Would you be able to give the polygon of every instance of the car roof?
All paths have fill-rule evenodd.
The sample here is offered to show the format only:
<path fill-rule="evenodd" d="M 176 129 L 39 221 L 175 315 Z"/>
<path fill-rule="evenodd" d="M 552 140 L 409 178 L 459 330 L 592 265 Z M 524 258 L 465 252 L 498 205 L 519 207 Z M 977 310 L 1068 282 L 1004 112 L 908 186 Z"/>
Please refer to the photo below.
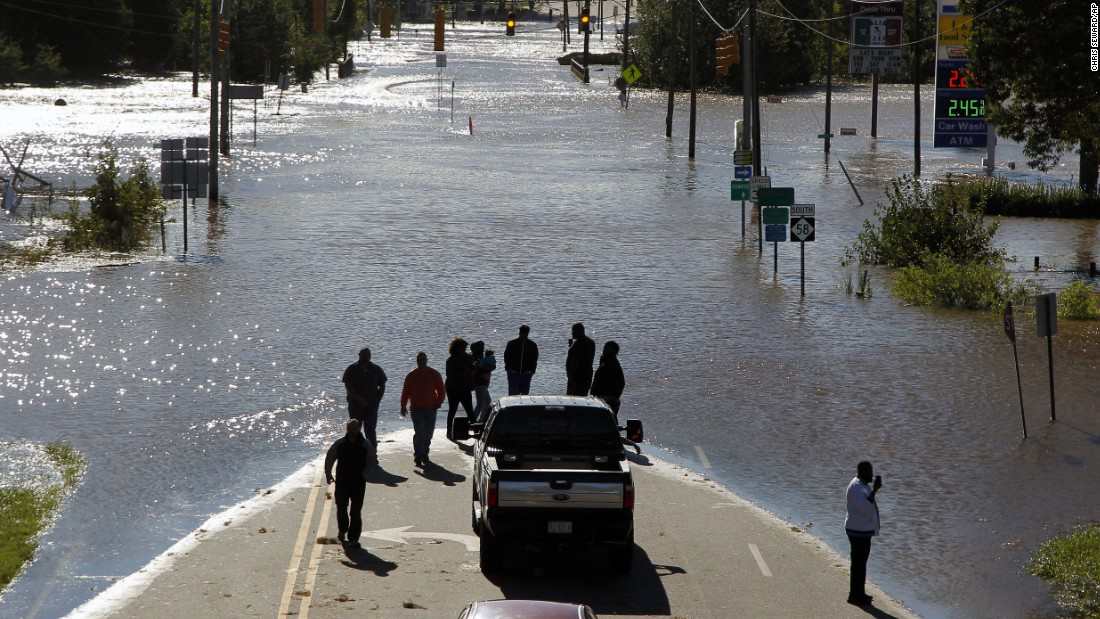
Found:
<path fill-rule="evenodd" d="M 581 396 L 546 395 L 507 396 L 499 398 L 499 404 L 501 408 L 525 406 L 541 406 L 597 408 L 610 410 L 606 403 L 601 399 L 593 397 Z"/>
<path fill-rule="evenodd" d="M 467 619 L 583 619 L 584 606 L 566 603 L 530 600 L 493 600 L 487 601 L 475 602 Z"/>

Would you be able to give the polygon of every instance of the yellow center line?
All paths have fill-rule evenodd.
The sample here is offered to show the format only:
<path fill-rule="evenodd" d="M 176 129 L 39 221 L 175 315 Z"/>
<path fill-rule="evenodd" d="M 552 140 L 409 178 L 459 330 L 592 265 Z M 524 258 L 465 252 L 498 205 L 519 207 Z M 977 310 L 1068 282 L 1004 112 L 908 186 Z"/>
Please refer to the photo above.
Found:
<path fill-rule="evenodd" d="M 332 505 L 335 501 L 326 498 L 317 530 L 317 539 L 311 554 L 304 589 L 310 594 L 303 598 L 299 612 L 300 619 L 308 619 L 311 606 L 311 602 L 314 597 L 314 587 L 320 560 L 324 547 L 321 541 L 326 535 Z"/>
<path fill-rule="evenodd" d="M 285 617 L 288 613 L 294 585 L 297 580 L 298 572 L 304 552 L 304 546 L 310 527 L 314 510 L 314 506 L 321 485 L 323 469 L 323 464 L 318 463 L 311 490 L 287 571 L 287 575 L 281 599 L 277 617 Z"/>

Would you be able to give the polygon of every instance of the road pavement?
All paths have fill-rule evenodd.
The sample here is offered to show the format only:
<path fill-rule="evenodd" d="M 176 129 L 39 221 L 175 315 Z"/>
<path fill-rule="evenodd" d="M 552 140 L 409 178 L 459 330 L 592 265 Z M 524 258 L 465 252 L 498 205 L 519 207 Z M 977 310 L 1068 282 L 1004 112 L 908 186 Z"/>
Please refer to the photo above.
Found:
<path fill-rule="evenodd" d="M 595 550 L 577 554 L 532 554 L 516 548 L 500 574 L 487 579 L 478 568 L 477 540 L 470 529 L 470 456 L 437 433 L 432 450 L 433 465 L 423 472 L 413 467 L 410 430 L 385 436 L 380 451 L 381 466 L 368 484 L 361 551 L 337 545 L 332 487 L 324 484 L 320 457 L 296 478 L 302 480 L 264 508 L 234 523 L 232 510 L 209 529 L 196 532 L 199 542 L 183 550 L 137 586 L 129 585 L 128 599 L 99 612 L 114 617 L 157 617 L 163 619 L 204 616 L 454 618 L 468 602 L 481 599 L 522 598 L 587 603 L 601 616 L 699 618 L 764 617 L 914 617 L 903 605 L 870 586 L 876 607 L 863 609 L 846 604 L 848 564 L 811 536 L 773 517 L 702 476 L 644 455 L 632 458 L 637 490 L 635 563 L 628 577 L 607 576 L 605 557 Z M 870 571 L 874 575 L 875 557 L 872 552 Z M 838 490 L 838 511 L 844 507 Z"/>

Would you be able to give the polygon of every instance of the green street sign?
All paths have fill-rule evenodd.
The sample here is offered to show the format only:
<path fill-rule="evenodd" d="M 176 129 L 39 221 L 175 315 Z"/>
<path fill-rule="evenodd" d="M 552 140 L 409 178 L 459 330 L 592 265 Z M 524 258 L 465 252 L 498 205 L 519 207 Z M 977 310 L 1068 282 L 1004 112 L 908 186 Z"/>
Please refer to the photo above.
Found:
<path fill-rule="evenodd" d="M 789 208 L 785 207 L 768 207 L 766 208 L 762 208 L 762 217 L 764 225 L 773 224 L 786 226 L 789 222 Z"/>
<path fill-rule="evenodd" d="M 636 65 L 632 64 L 622 71 L 622 77 L 627 83 L 631 85 L 641 78 L 641 71 Z"/>
<path fill-rule="evenodd" d="M 817 135 L 818 139 L 825 139 L 827 134 L 829 138 L 831 138 L 835 137 L 835 135 L 831 133 L 828 134 L 822 133 Z"/>
<path fill-rule="evenodd" d="M 731 182 L 731 200 L 747 200 L 751 199 L 751 182 L 747 180 L 743 181 L 733 180 Z"/>
<path fill-rule="evenodd" d="M 790 187 L 773 187 L 771 188 L 760 188 L 758 191 L 758 204 L 761 206 L 789 206 L 794 204 L 794 188 Z"/>

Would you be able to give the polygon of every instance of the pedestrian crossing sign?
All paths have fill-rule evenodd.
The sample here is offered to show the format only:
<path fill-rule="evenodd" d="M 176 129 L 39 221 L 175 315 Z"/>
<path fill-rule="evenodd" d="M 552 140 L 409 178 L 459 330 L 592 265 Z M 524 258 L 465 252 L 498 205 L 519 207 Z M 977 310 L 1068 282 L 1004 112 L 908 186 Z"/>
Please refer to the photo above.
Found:
<path fill-rule="evenodd" d="M 640 79 L 642 73 L 635 64 L 631 64 L 622 71 L 622 77 L 630 86 Z"/>

